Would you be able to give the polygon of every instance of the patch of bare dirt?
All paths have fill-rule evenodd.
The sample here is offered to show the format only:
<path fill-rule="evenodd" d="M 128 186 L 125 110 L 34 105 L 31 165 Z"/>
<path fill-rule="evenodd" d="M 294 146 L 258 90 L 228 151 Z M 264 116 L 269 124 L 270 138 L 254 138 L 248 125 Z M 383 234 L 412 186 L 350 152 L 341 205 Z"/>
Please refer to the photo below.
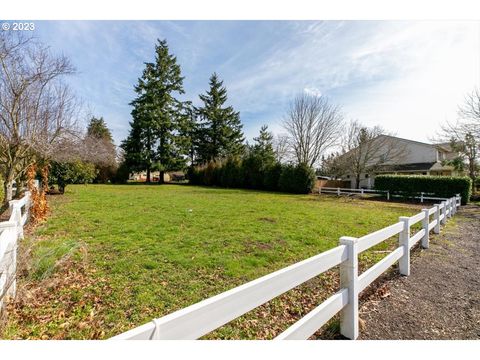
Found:
<path fill-rule="evenodd" d="M 462 207 L 455 217 L 456 224 L 450 223 L 439 235 L 432 237 L 429 250 L 418 252 L 412 257 L 411 275 L 407 277 L 393 275 L 367 297 L 360 309 L 363 328 L 360 334 L 360 339 L 480 339 L 480 207 L 471 205 Z"/>

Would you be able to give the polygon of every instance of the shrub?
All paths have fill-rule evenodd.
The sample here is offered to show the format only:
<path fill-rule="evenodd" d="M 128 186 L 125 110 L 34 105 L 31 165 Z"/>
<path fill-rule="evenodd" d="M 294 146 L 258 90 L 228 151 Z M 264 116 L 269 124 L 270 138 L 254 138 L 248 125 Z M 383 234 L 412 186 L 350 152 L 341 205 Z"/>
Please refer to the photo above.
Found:
<path fill-rule="evenodd" d="M 187 175 L 191 184 L 196 185 L 216 186 L 236 188 L 251 188 L 294 193 L 308 193 L 312 190 L 315 180 L 315 175 L 313 170 L 309 167 L 305 165 L 282 165 L 278 162 L 267 167 L 257 167 L 255 162 L 232 157 L 222 161 L 212 161 L 203 165 L 199 165 L 189 169 Z"/>
<path fill-rule="evenodd" d="M 408 197 L 418 195 L 418 193 L 422 192 L 435 194 L 435 196 L 448 198 L 460 193 L 462 200 L 462 204 L 467 204 L 471 195 L 472 180 L 468 177 L 427 176 L 423 175 L 380 175 L 375 178 L 375 189 L 380 190 L 387 190 L 391 193 L 400 193 Z"/>
<path fill-rule="evenodd" d="M 287 165 L 283 167 L 279 180 L 279 190 L 285 192 L 295 193 L 302 194 L 310 193 L 313 188 L 315 181 L 315 174 L 312 168 L 311 168 L 305 164 L 300 164 L 295 166 L 293 165 Z"/>
<path fill-rule="evenodd" d="M 95 179 L 97 172 L 93 164 L 77 160 L 76 161 L 66 162 L 52 162 L 49 177 L 49 183 L 58 185 L 59 192 L 64 193 L 65 188 L 68 184 L 91 183 Z"/>
<path fill-rule="evenodd" d="M 239 187 L 243 187 L 244 183 L 243 178 L 244 178 L 242 164 L 241 160 L 237 158 L 231 157 L 226 160 L 223 164 L 221 168 L 221 172 L 219 185 L 223 187 L 232 188 Z"/>
<path fill-rule="evenodd" d="M 264 185 L 265 189 L 273 191 L 278 191 L 279 189 L 279 181 L 280 177 L 283 167 L 280 163 L 277 163 L 272 166 L 266 169 L 264 177 Z"/>
<path fill-rule="evenodd" d="M 118 184 L 126 184 L 129 178 L 129 170 L 125 162 L 122 162 L 116 170 L 115 174 L 112 178 L 112 182 Z"/>

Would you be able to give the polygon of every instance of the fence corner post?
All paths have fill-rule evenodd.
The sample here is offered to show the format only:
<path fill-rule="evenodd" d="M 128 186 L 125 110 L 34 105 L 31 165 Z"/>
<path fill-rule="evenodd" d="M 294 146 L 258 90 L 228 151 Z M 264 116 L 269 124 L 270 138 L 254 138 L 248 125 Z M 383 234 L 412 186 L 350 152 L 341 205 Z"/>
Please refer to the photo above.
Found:
<path fill-rule="evenodd" d="M 440 232 L 440 204 L 435 204 L 435 208 L 436 208 L 435 214 L 436 224 L 434 228 L 434 232 L 435 234 L 439 234 Z"/>
<path fill-rule="evenodd" d="M 399 246 L 403 246 L 404 250 L 404 254 L 399 260 L 399 271 L 401 275 L 408 276 L 410 275 L 410 250 L 409 246 L 410 232 L 410 218 L 401 216 L 399 219 L 400 222 L 403 222 L 403 230 L 399 234 Z"/>
<path fill-rule="evenodd" d="M 348 237 L 340 237 L 340 245 L 347 245 L 347 250 L 348 256 L 347 260 L 340 264 L 340 288 L 348 288 L 348 304 L 341 310 L 340 329 L 341 334 L 347 338 L 354 340 L 358 338 L 359 332 L 359 321 L 358 296 L 359 292 L 358 275 L 358 238 Z"/>
<path fill-rule="evenodd" d="M 421 243 L 422 248 L 427 249 L 429 248 L 429 229 L 430 217 L 429 213 L 430 209 L 422 209 L 423 213 L 424 213 L 425 217 L 422 222 L 423 228 L 425 230 L 425 234 L 422 238 Z"/>

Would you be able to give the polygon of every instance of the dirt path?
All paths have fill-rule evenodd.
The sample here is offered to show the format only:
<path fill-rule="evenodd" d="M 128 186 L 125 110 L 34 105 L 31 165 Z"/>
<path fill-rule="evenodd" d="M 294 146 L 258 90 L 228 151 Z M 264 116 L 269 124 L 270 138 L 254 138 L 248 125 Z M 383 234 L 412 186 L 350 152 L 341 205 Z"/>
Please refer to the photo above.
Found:
<path fill-rule="evenodd" d="M 480 207 L 472 205 L 462 208 L 441 234 L 432 238 L 430 249 L 424 251 L 416 250 L 412 256 L 411 277 L 395 277 L 388 281 L 380 294 L 374 295 L 360 307 L 360 317 L 363 321 L 360 333 L 360 339 L 480 339 Z"/>

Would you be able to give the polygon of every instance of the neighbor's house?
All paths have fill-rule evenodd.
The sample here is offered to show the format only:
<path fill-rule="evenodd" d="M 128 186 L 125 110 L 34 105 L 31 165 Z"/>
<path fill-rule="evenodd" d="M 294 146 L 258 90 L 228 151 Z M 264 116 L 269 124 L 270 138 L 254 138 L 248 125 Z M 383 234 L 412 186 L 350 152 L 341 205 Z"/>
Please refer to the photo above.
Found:
<path fill-rule="evenodd" d="M 175 172 L 165 172 L 164 175 L 164 182 L 178 181 L 186 179 L 185 178 L 185 173 L 181 171 L 177 171 Z M 146 171 L 142 171 L 144 172 L 140 172 L 132 173 L 130 174 L 129 179 L 131 181 L 141 182 L 145 182 L 147 178 L 147 174 Z M 160 176 L 160 172 L 158 171 L 152 171 L 150 177 L 151 175 L 151 181 L 154 182 L 158 182 Z"/>
<path fill-rule="evenodd" d="M 446 160 L 451 160 L 457 156 L 448 143 L 438 144 L 431 144 L 385 135 L 380 135 L 381 140 L 390 147 L 400 149 L 401 154 L 383 162 L 377 160 L 377 164 L 373 166 L 371 171 L 360 174 L 360 188 L 373 188 L 375 176 L 382 174 L 421 175 L 430 175 L 453 176 L 459 175 L 453 166 L 445 165 L 441 164 Z M 351 187 L 354 188 L 356 180 L 354 174 L 347 174 L 343 178 L 350 181 Z M 382 151 L 379 151 L 380 157 L 382 156 Z"/>

